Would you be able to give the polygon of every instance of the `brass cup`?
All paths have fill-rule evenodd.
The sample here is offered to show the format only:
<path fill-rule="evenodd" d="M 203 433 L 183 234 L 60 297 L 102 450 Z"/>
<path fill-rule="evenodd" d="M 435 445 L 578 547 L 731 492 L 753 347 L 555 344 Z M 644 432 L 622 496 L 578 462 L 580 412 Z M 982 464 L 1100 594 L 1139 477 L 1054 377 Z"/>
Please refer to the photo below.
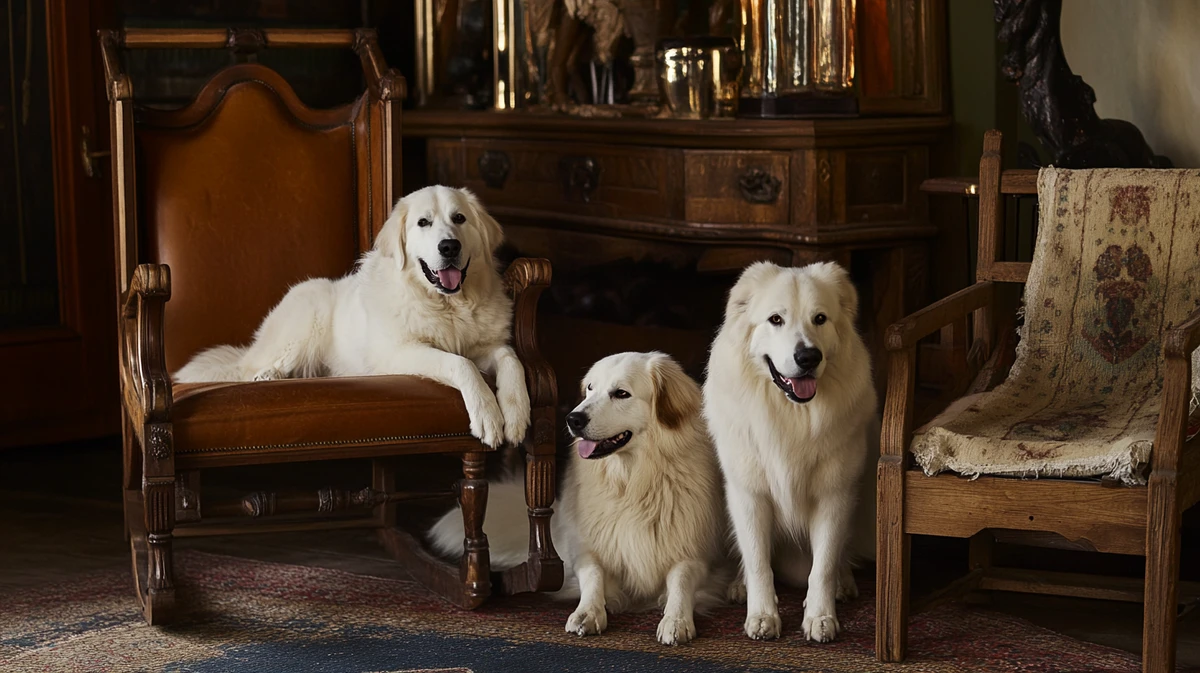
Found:
<path fill-rule="evenodd" d="M 738 104 L 739 82 L 742 64 L 741 55 L 733 39 L 713 36 L 665 39 L 659 42 L 656 57 L 660 92 L 673 117 L 684 119 L 703 119 L 735 116 Z"/>

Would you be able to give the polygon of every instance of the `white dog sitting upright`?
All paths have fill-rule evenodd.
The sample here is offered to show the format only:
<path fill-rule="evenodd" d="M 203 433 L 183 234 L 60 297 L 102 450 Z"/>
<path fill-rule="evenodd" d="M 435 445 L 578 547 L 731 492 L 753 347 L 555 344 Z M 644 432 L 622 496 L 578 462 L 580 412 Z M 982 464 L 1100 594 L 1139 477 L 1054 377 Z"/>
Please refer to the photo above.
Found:
<path fill-rule="evenodd" d="M 174 376 L 177 382 L 242 381 L 317 376 L 417 375 L 454 387 L 462 393 L 473 434 L 489 446 L 522 441 L 529 423 L 530 405 L 522 365 L 509 344 L 513 308 L 492 257 L 502 240 L 502 229 L 469 191 L 434 185 L 401 198 L 357 270 L 340 279 L 311 279 L 293 286 L 262 323 L 249 347 L 219 346 L 199 353 Z M 494 373 L 497 392 L 493 393 L 480 370 Z"/>
<path fill-rule="evenodd" d="M 802 628 L 807 639 L 828 643 L 840 630 L 834 601 L 857 594 L 847 557 L 862 477 L 870 451 L 876 403 L 868 352 L 855 328 L 857 294 L 845 270 L 830 262 L 792 269 L 761 262 L 746 269 L 731 292 L 723 325 L 712 347 L 704 393 L 705 415 L 714 438 L 726 484 L 726 496 L 742 560 L 747 602 L 746 634 L 756 639 L 778 638 L 781 628 L 774 582 L 775 571 L 791 584 L 808 587 Z"/>
<path fill-rule="evenodd" d="M 598 634 L 607 628 L 608 613 L 661 605 L 663 612 L 656 638 L 665 645 L 683 644 L 695 638 L 694 609 L 718 602 L 727 582 L 727 523 L 724 518 L 719 468 L 700 413 L 701 389 L 674 360 L 661 353 L 621 353 L 598 361 L 583 379 L 584 399 L 566 418 L 576 446 L 552 520 L 552 537 L 565 566 L 566 580 L 558 598 L 580 597 L 578 606 L 566 621 L 565 631 L 583 636 Z M 528 523 L 523 480 L 492 482 L 484 527 L 489 542 L 493 570 L 518 566 L 528 555 Z M 461 554 L 464 536 L 462 518 L 455 509 L 442 517 L 430 532 L 434 548 L 448 556 Z"/>

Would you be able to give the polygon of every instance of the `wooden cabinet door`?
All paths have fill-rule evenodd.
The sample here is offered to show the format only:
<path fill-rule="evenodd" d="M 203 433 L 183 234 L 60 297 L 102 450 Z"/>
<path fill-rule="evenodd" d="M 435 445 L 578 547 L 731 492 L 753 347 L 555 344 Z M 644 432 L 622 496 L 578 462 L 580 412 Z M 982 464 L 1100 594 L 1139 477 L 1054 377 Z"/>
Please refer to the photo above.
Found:
<path fill-rule="evenodd" d="M 54 0 L 36 1 L 0 0 L 0 20 L 4 25 L 0 61 L 6 64 L 0 85 L 0 421 L 0 447 L 57 442 L 117 433 L 119 426 L 115 336 L 116 328 L 109 171 L 107 156 L 94 157 L 95 171 L 86 171 L 83 157 L 85 138 L 92 153 L 108 143 L 108 122 L 95 33 L 104 1 Z"/>
<path fill-rule="evenodd" d="M 946 0 L 857 0 L 857 75 L 860 112 L 864 114 L 940 114 L 946 111 L 948 65 Z"/>

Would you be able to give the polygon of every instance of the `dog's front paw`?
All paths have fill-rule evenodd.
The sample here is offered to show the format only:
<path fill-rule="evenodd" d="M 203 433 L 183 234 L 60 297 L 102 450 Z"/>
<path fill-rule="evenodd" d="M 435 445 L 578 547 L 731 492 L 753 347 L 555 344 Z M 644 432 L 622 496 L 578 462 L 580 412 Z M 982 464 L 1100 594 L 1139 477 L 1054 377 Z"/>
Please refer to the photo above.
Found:
<path fill-rule="evenodd" d="M 755 640 L 772 640 L 779 637 L 781 630 L 781 620 L 778 612 L 763 612 L 748 615 L 744 626 L 746 635 Z"/>
<path fill-rule="evenodd" d="M 696 634 L 694 622 L 690 616 L 681 617 L 670 615 L 664 615 L 657 628 L 657 641 L 664 645 L 679 645 L 687 643 L 694 639 Z"/>
<path fill-rule="evenodd" d="M 739 575 L 728 586 L 726 592 L 726 597 L 729 602 L 739 604 L 746 604 L 747 600 L 747 591 L 744 578 Z"/>
<path fill-rule="evenodd" d="M 273 367 L 269 367 L 260 370 L 254 374 L 252 380 L 257 382 L 260 381 L 265 381 L 280 380 L 288 377 L 283 372 Z"/>
<path fill-rule="evenodd" d="M 813 615 L 805 614 L 802 629 L 807 640 L 822 643 L 830 642 L 836 638 L 840 629 L 840 625 L 835 614 L 821 614 Z"/>
<path fill-rule="evenodd" d="M 575 612 L 571 614 L 566 623 L 565 629 L 566 633 L 573 633 L 579 636 L 597 635 L 603 632 L 607 626 L 607 618 L 606 611 L 603 607 L 591 606 L 580 606 Z"/>
<path fill-rule="evenodd" d="M 507 443 L 515 446 L 520 444 L 525 438 L 530 422 L 530 402 L 527 391 L 524 387 L 500 394 L 499 403 L 503 416 L 504 428 L 504 438 Z"/>
<path fill-rule="evenodd" d="M 493 448 L 497 448 L 503 443 L 504 435 L 504 419 L 495 398 L 489 394 L 474 404 L 468 402 L 467 407 L 470 420 L 470 432 L 484 444 Z"/>

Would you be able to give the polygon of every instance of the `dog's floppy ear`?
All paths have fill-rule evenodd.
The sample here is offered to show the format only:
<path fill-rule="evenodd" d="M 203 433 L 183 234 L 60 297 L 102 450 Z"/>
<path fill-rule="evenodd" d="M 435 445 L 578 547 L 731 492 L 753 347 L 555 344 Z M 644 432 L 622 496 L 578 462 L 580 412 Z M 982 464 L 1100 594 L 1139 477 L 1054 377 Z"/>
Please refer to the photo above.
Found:
<path fill-rule="evenodd" d="M 471 206 L 475 214 L 475 219 L 481 229 L 485 246 L 489 254 L 494 254 L 503 241 L 503 231 L 499 223 L 489 214 L 475 195 L 469 190 L 461 187 L 459 190 Z"/>
<path fill-rule="evenodd" d="M 728 320 L 734 317 L 740 317 L 745 314 L 749 302 L 754 292 L 761 288 L 762 284 L 774 277 L 783 269 L 774 263 L 764 261 L 752 264 L 744 270 L 730 292 L 726 310 L 726 319 Z"/>
<path fill-rule="evenodd" d="M 858 311 L 858 294 L 847 270 L 836 262 L 823 262 L 812 266 L 826 282 L 836 285 L 838 292 L 838 298 L 841 316 L 845 318 L 848 324 L 855 325 Z"/>
<path fill-rule="evenodd" d="M 675 429 L 681 426 L 686 419 L 700 413 L 701 394 L 695 381 L 685 373 L 680 365 L 672 358 L 662 353 L 653 353 L 649 364 L 651 377 L 654 387 L 654 411 L 659 423 L 669 429 Z"/>
<path fill-rule="evenodd" d="M 407 228 L 406 223 L 409 207 L 406 199 L 400 198 L 375 241 L 374 247 L 382 256 L 396 259 L 398 267 L 402 269 L 406 261 L 405 241 Z"/>

